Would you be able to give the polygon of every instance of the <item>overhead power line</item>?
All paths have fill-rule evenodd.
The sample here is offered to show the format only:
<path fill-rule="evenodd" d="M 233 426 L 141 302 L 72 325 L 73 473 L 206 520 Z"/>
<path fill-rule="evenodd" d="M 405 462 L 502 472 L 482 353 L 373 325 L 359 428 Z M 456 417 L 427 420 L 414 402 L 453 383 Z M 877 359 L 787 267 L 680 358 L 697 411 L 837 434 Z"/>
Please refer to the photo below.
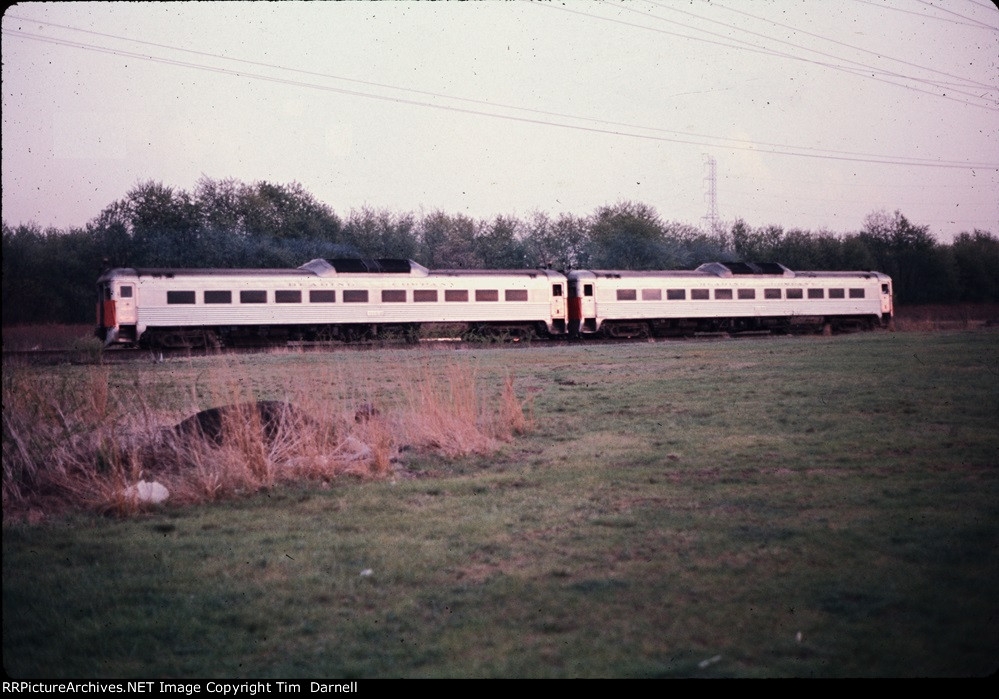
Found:
<path fill-rule="evenodd" d="M 919 3 L 930 7 L 937 11 L 946 13 L 957 17 L 971 24 L 980 26 L 987 29 L 995 30 L 999 28 L 966 16 L 945 8 L 936 5 L 925 0 L 915 0 Z"/>
<path fill-rule="evenodd" d="M 988 9 L 993 10 L 997 9 L 994 3 L 989 0 L 964 0 L 968 3 L 974 5 L 980 9 Z"/>
<path fill-rule="evenodd" d="M 882 155 L 767 142 L 757 142 L 692 132 L 684 132 L 636 124 L 584 117 L 565 113 L 534 109 L 483 100 L 452 96 L 440 93 L 403 87 L 289 67 L 257 61 L 235 58 L 222 55 L 77 28 L 44 21 L 38 23 L 87 34 L 214 59 L 340 81 L 464 103 L 511 110 L 520 112 L 574 120 L 610 126 L 663 133 L 683 138 L 709 139 L 717 143 L 708 144 L 698 141 L 693 145 L 709 145 L 741 149 L 765 147 L 839 156 L 850 156 L 864 158 L 890 158 Z M 900 157 L 907 162 L 937 164 L 947 162 L 933 159 Z M 73 45 L 66 40 L 24 34 L 38 40 Z M 99 48 L 105 52 L 123 51 L 104 47 Z M 131 57 L 143 58 L 147 55 L 131 53 Z M 148 55 L 148 60 L 161 60 L 165 62 L 172 59 L 158 59 Z M 79 44 L 79 48 L 93 47 L 93 44 Z M 180 63 L 187 67 L 196 67 L 196 64 Z M 962 164 L 959 160 L 950 163 Z M 205 68 L 211 70 L 217 70 L 213 67 Z M 244 77 L 249 74 L 240 72 Z"/>
<path fill-rule="evenodd" d="M 913 15 L 925 19 L 932 19 L 940 21 L 949 22 L 957 25 L 988 29 L 995 31 L 997 27 L 969 18 L 969 22 L 962 22 L 943 17 L 932 15 L 928 15 L 924 13 L 874 2 L 870 0 L 854 0 L 857 2 L 873 6 L 879 9 L 893 11 Z"/>
<path fill-rule="evenodd" d="M 441 104 L 394 96 L 378 94 L 227 68 L 140 53 L 88 43 L 32 34 L 19 30 L 3 29 L 3 35 L 167 65 L 365 98 L 546 126 L 656 141 L 797 157 L 805 157 L 888 165 L 964 169 L 999 169 L 999 163 L 936 160 L 926 158 L 896 157 L 747 141 L 612 122 L 463 98 L 393 86 L 241 59 L 133 39 L 8 15 L 12 19 L 55 26 L 62 28 L 206 57 L 313 76 L 346 81 L 432 97 L 594 123 L 599 123 L 632 129 L 675 134 L 671 137 L 563 123 L 546 120 Z M 714 143 L 696 139 L 710 138 Z"/>
<path fill-rule="evenodd" d="M 831 63 L 771 49 L 704 29 L 643 12 L 629 6 L 614 6 L 619 10 L 637 14 L 645 18 L 668 23 L 742 45 L 736 46 L 722 42 L 679 34 L 652 27 L 553 5 L 544 5 L 547 7 L 603 21 L 626 25 L 649 31 L 677 36 L 687 39 L 795 60 L 825 67 L 917 92 L 993 111 L 999 111 L 995 106 L 981 104 L 936 91 L 920 89 L 914 86 L 893 81 L 877 75 L 882 75 L 940 88 L 939 84 L 933 81 L 904 75 L 775 38 L 671 7 L 646 0 L 665 9 L 757 36 L 769 41 L 787 45 L 798 50 L 804 50 L 842 63 Z M 978 100 L 985 99 L 980 95 L 953 88 L 950 92 L 956 92 L 969 98 Z M 987 89 L 992 89 L 990 85 L 981 85 Z M 843 65 L 842 61 L 853 65 Z"/>
<path fill-rule="evenodd" d="M 994 90 L 995 86 L 971 80 L 930 67 L 891 57 L 879 52 L 872 51 L 814 33 L 761 17 L 736 9 L 714 3 L 711 7 L 716 7 L 754 19 L 767 22 L 771 24 L 791 31 L 820 39 L 850 49 L 929 72 L 935 73 L 960 81 L 954 86 L 976 86 Z M 932 80 L 931 84 L 943 85 L 947 84 Z"/>

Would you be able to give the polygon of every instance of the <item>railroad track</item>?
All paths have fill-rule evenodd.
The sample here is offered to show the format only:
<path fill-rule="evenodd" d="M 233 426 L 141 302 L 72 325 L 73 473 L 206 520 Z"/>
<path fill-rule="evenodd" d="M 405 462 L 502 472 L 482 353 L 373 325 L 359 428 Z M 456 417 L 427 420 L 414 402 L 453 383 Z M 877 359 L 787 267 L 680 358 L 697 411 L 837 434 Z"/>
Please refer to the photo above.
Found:
<path fill-rule="evenodd" d="M 21 362 L 34 365 L 160 363 L 179 358 L 213 357 L 276 353 L 294 353 L 367 352 L 381 349 L 416 350 L 431 348 L 444 348 L 456 350 L 486 350 L 502 348 L 507 349 L 519 347 L 585 345 L 589 346 L 620 345 L 639 343 L 670 343 L 696 341 L 724 341 L 736 339 L 749 339 L 774 336 L 766 330 L 731 334 L 722 332 L 696 333 L 690 336 L 659 338 L 587 338 L 577 340 L 558 338 L 497 342 L 470 341 L 448 338 L 427 338 L 415 343 L 397 343 L 377 341 L 343 343 L 331 342 L 293 342 L 277 345 L 246 346 L 216 349 L 194 348 L 160 349 L 115 347 L 104 351 L 38 348 L 23 350 L 3 350 L 3 362 Z"/>

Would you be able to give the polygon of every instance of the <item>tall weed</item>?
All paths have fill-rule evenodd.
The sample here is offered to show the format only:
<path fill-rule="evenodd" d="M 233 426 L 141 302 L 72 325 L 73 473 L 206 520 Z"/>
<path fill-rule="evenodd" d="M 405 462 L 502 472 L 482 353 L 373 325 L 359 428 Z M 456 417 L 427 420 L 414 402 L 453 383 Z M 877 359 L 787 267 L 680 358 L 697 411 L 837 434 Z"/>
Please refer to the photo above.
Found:
<path fill-rule="evenodd" d="M 140 369 L 131 381 L 111 372 L 122 370 L 104 366 L 74 367 L 68 375 L 10 366 L 3 377 L 3 502 L 5 518 L 19 518 L 27 513 L 81 507 L 125 516 L 145 508 L 134 486 L 144 480 L 166 486 L 172 503 L 203 502 L 250 493 L 292 481 L 328 482 L 339 477 L 384 478 L 400 470 L 401 451 L 420 450 L 451 458 L 473 453 L 486 453 L 533 426 L 530 406 L 515 397 L 512 376 L 497 390 L 481 381 L 474 364 L 454 360 L 441 364 L 429 360 L 396 366 L 333 365 L 315 373 L 293 375 L 263 404 L 261 390 L 246 374 L 246 367 L 216 363 L 185 385 L 173 385 L 171 398 L 149 390 Z M 216 433 L 180 429 L 189 417 L 216 407 Z"/>

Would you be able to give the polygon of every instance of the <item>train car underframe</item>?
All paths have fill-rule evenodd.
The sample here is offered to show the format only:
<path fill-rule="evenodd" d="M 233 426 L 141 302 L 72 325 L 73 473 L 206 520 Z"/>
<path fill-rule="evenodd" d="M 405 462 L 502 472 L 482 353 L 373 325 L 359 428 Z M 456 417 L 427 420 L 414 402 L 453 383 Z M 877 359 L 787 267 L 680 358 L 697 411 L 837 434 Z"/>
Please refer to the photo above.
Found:
<path fill-rule="evenodd" d="M 725 333 L 734 334 L 756 332 L 766 332 L 774 334 L 804 334 L 824 332 L 848 332 L 874 329 L 887 326 L 891 316 L 886 314 L 883 318 L 873 315 L 839 316 L 789 316 L 755 317 L 685 318 L 672 318 L 607 320 L 602 323 L 598 334 L 610 338 L 683 337 L 703 333 Z"/>
<path fill-rule="evenodd" d="M 518 341 L 551 336 L 544 321 L 531 322 L 479 322 L 370 324 L 366 323 L 315 325 L 268 325 L 193 327 L 148 327 L 138 342 L 140 347 L 154 349 L 218 349 L 224 347 L 257 347 L 289 342 L 328 342 L 345 343 L 375 341 L 396 342 L 415 344 L 424 336 L 432 336 L 436 332 L 447 337 L 455 337 L 466 340 Z"/>

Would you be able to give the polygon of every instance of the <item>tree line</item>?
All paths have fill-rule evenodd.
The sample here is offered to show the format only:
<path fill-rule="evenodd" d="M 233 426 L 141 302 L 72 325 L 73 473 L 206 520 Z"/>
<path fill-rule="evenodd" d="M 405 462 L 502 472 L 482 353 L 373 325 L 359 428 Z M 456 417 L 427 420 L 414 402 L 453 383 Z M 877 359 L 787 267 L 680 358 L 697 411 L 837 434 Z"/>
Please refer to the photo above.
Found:
<path fill-rule="evenodd" d="M 432 269 L 514 269 L 548 267 L 556 269 L 690 269 L 705 261 L 777 261 L 794 270 L 879 270 L 894 278 L 897 303 L 999 302 L 999 238 L 982 230 L 962 233 L 950 244 L 937 243 L 926 226 L 913 223 L 900 213 L 873 212 L 858 232 L 843 234 L 769 226 L 754 228 L 739 219 L 729 228 L 707 232 L 688 224 L 665 220 L 649 205 L 629 201 L 600 207 L 590 216 L 536 212 L 524 219 L 500 215 L 485 221 L 439 211 L 419 215 L 364 208 L 341 217 L 297 183 L 285 185 L 204 178 L 190 192 L 150 181 L 136 185 L 124 198 L 109 205 L 87 225 L 66 230 L 2 222 L 2 323 L 88 322 L 94 314 L 96 277 L 109 267 L 289 268 L 318 257 L 391 257 L 412 259 Z"/>

